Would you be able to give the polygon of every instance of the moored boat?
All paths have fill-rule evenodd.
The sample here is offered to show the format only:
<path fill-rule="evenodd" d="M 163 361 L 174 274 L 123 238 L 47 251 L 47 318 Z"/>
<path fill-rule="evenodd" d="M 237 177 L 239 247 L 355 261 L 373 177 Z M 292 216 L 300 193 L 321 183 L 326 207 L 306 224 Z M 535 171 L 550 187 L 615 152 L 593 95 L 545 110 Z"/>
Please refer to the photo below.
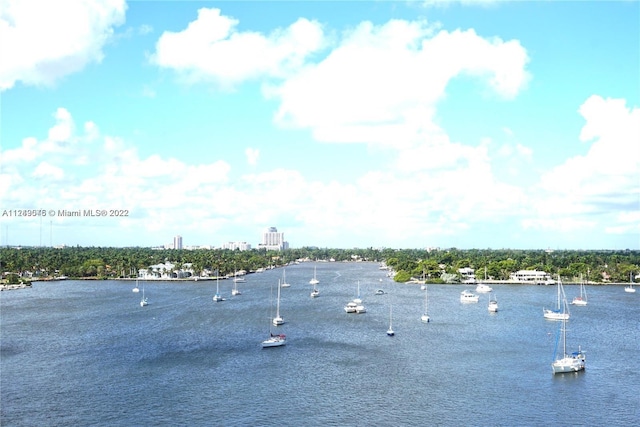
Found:
<path fill-rule="evenodd" d="M 465 290 L 461 292 L 460 297 L 460 301 L 463 303 L 477 303 L 479 300 L 479 296 L 468 290 Z"/>

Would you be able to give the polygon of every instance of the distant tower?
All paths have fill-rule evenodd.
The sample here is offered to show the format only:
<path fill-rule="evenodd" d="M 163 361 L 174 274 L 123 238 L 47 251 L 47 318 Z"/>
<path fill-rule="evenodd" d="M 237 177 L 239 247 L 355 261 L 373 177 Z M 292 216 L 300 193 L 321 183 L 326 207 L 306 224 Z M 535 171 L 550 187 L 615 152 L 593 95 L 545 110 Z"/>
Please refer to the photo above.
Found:
<path fill-rule="evenodd" d="M 265 248 L 269 250 L 281 250 L 288 249 L 288 242 L 284 241 L 284 232 L 278 232 L 276 227 L 270 227 L 262 234 L 262 241 L 259 245 L 259 248 Z"/>
<path fill-rule="evenodd" d="M 183 247 L 182 241 L 182 237 L 179 235 L 178 235 L 174 237 L 173 242 L 173 249 L 182 249 Z"/>

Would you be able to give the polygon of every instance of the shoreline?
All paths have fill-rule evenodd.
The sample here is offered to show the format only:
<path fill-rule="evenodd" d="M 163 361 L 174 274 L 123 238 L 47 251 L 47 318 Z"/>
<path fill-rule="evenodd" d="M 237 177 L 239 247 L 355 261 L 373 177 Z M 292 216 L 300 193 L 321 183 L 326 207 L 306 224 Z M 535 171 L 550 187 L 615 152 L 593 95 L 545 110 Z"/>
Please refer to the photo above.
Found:
<path fill-rule="evenodd" d="M 55 278 L 31 279 L 19 284 L 14 284 L 0 283 L 0 291 L 23 289 L 30 288 L 34 282 L 53 282 L 76 281 L 106 281 L 110 280 L 117 281 L 130 282 L 138 280 L 144 282 L 199 282 L 197 281 L 209 282 L 215 280 L 228 280 L 233 277 L 222 276 L 217 278 L 213 277 L 167 278 L 140 279 L 132 278 L 113 278 L 103 279 L 94 277 L 76 278 Z M 488 284 L 514 285 L 533 286 L 555 286 L 555 284 L 549 285 L 542 283 L 532 283 L 504 280 L 506 281 L 495 280 L 487 280 L 481 282 Z M 592 286 L 627 286 L 630 282 L 618 282 L 604 283 L 590 282 L 585 285 Z M 428 285 L 465 286 L 476 286 L 476 283 L 452 283 L 448 284 L 442 283 L 425 283 Z M 397 282 L 393 282 L 393 284 L 400 285 L 425 285 L 423 281 L 410 281 L 405 283 Z M 563 285 L 573 286 L 574 285 L 580 285 L 580 282 L 563 282 Z M 640 284 L 634 283 L 634 285 L 640 286 Z"/>

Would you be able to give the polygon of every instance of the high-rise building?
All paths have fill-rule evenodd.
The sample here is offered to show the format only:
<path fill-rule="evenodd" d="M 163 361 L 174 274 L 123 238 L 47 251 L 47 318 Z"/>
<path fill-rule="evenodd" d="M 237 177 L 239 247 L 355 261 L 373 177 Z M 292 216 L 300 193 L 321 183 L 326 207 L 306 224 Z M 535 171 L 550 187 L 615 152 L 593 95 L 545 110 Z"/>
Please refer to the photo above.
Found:
<path fill-rule="evenodd" d="M 262 240 L 258 247 L 270 250 L 283 250 L 289 248 L 288 242 L 284 241 L 284 232 L 278 232 L 276 227 L 270 227 L 264 231 L 262 235 Z"/>
<path fill-rule="evenodd" d="M 173 249 L 182 249 L 183 247 L 182 241 L 182 237 L 179 235 L 178 235 L 174 237 L 173 242 Z"/>

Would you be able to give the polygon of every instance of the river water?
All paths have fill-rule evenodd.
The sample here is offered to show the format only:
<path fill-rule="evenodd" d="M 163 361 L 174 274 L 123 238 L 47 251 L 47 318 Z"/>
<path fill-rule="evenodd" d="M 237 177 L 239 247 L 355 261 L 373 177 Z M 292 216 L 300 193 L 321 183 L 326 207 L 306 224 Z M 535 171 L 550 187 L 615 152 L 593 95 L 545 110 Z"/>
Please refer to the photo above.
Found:
<path fill-rule="evenodd" d="M 276 329 L 287 335 L 287 346 L 261 350 L 260 342 L 268 336 L 274 296 L 282 268 L 249 275 L 239 287 L 243 295 L 231 296 L 232 281 L 226 279 L 218 284 L 226 301 L 214 303 L 215 281 L 144 283 L 149 306 L 139 307 L 141 294 L 132 293 L 132 281 L 87 281 L 37 282 L 31 288 L 0 293 L 0 425 L 5 426 L 122 426 L 141 425 L 238 426 L 303 425 L 447 426 L 638 425 L 640 421 L 640 294 L 626 294 L 621 286 L 587 286 L 589 305 L 571 308 L 567 342 L 572 351 L 580 344 L 587 353 L 586 372 L 553 376 L 551 369 L 558 323 L 543 319 L 542 309 L 555 304 L 555 286 L 493 285 L 500 307 L 499 313 L 487 312 L 488 294 L 482 294 L 478 304 L 460 304 L 459 297 L 464 285 L 429 285 L 429 325 L 420 322 L 425 296 L 419 285 L 394 284 L 375 263 L 305 263 L 285 269 L 290 288 L 281 289 L 281 314 L 286 323 Z M 342 307 L 355 297 L 358 281 L 367 314 L 346 314 Z M 317 269 L 321 297 L 313 299 L 309 296 L 314 265 Z M 569 300 L 579 293 L 578 286 L 564 286 Z M 394 337 L 386 336 L 392 305 Z M 380 287 L 386 294 L 373 295 Z"/>

